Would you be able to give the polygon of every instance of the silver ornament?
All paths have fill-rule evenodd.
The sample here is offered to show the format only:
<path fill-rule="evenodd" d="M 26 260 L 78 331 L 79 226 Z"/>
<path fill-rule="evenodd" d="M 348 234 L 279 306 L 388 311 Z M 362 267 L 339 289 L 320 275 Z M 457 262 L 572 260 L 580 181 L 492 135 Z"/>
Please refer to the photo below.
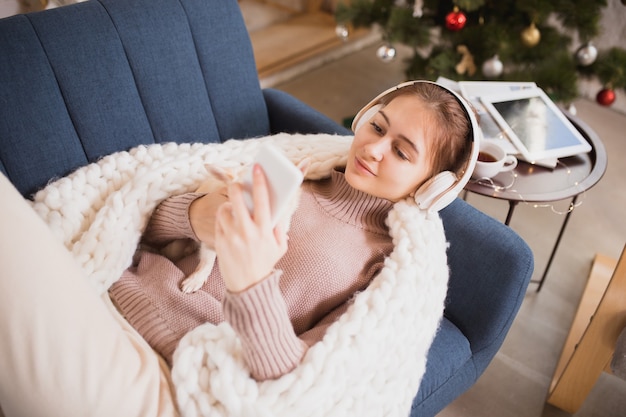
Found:
<path fill-rule="evenodd" d="M 598 52 L 594 45 L 589 42 L 579 48 L 576 52 L 576 58 L 579 64 L 583 66 L 588 66 L 594 63 L 597 57 Z"/>
<path fill-rule="evenodd" d="M 386 63 L 393 61 L 396 55 L 396 49 L 392 46 L 388 44 L 383 44 L 385 45 L 380 46 L 377 51 L 377 57 L 382 61 Z"/>
<path fill-rule="evenodd" d="M 345 41 L 347 40 L 349 36 L 349 32 L 348 28 L 344 25 L 342 24 L 338 24 L 335 29 L 336 34 L 341 40 Z"/>
<path fill-rule="evenodd" d="M 493 57 L 485 61 L 482 66 L 482 72 L 485 77 L 490 78 L 495 78 L 501 75 L 503 71 L 503 64 L 498 55 L 494 55 Z"/>

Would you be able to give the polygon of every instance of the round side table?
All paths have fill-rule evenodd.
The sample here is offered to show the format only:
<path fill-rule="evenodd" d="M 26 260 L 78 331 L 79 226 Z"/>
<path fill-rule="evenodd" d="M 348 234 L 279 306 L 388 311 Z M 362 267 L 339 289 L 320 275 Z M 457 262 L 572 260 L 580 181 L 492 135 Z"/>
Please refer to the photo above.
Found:
<path fill-rule="evenodd" d="M 508 201 L 510 207 L 504 224 L 509 225 L 515 208 L 519 202 L 536 203 L 552 202 L 572 198 L 546 267 L 540 281 L 531 281 L 538 283 L 537 292 L 540 291 L 548 272 L 572 212 L 576 205 L 578 196 L 595 185 L 602 177 L 607 167 L 607 154 L 603 144 L 595 132 L 585 123 L 575 116 L 562 109 L 565 115 L 576 128 L 591 145 L 593 149 L 588 153 L 560 159 L 556 167 L 552 169 L 520 161 L 514 171 L 500 173 L 492 179 L 493 184 L 489 184 L 483 181 L 469 181 L 464 190 L 497 199 Z"/>

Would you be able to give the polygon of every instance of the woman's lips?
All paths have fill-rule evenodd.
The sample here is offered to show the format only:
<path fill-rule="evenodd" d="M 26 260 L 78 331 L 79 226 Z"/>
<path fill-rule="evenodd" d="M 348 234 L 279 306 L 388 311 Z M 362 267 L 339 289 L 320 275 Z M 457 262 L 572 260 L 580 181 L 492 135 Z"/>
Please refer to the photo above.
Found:
<path fill-rule="evenodd" d="M 357 157 L 355 157 L 355 167 L 360 171 L 373 176 L 376 176 L 369 166 L 363 162 Z"/>

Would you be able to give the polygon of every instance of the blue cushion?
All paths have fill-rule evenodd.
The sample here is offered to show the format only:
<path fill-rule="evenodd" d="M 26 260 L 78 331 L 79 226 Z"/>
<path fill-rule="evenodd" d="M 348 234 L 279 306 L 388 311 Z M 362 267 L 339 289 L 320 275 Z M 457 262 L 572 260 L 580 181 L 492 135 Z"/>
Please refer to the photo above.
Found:
<path fill-rule="evenodd" d="M 3 105 L 0 120 L 0 156 L 4 172 L 19 189 L 33 191 L 52 177 L 62 175 L 77 167 L 85 164 L 87 160 L 64 102 L 64 98 L 44 50 L 41 46 L 38 36 L 25 15 L 3 19 L 0 34 L 0 79 L 0 97 L 10 97 L 10 105 Z"/>
<path fill-rule="evenodd" d="M 463 333 L 450 321 L 444 318 L 429 351 L 426 370 L 417 395 L 414 401 L 415 405 L 421 403 L 436 392 L 439 388 L 445 384 L 462 368 L 471 360 L 472 353 L 469 342 Z"/>
<path fill-rule="evenodd" d="M 71 124 L 70 130 L 76 131 L 88 160 L 92 160 L 92 155 L 102 155 L 126 147 L 129 143 L 145 144 L 154 142 L 149 121 L 142 104 L 143 98 L 136 85 L 134 71 L 129 65 L 124 45 L 120 41 L 117 31 L 106 10 L 98 2 L 89 2 L 79 7 L 70 7 L 65 10 L 54 9 L 48 14 L 33 14 L 29 18 L 52 72 L 45 75 L 54 82 L 63 101 L 57 108 L 66 112 Z M 45 105 L 45 97 L 41 97 L 41 102 L 33 101 L 31 105 Z M 95 27 L 99 28 L 95 35 L 90 34 Z"/>
<path fill-rule="evenodd" d="M 185 0 L 181 2 L 186 12 L 207 91 L 221 140 L 246 138 L 266 135 L 276 130 L 270 131 L 268 113 L 260 86 L 251 42 L 237 1 L 212 0 Z M 154 7 L 154 0 L 145 0 L 148 7 Z"/>
<path fill-rule="evenodd" d="M 0 20 L 0 97 L 11 97 L 10 105 L 1 107 L 0 130 L 0 168 L 24 195 L 28 196 L 53 178 L 62 176 L 107 154 L 143 144 L 166 142 L 219 142 L 270 134 L 269 116 L 257 76 L 251 42 L 236 1 L 214 1 L 209 5 L 203 0 L 96 0 Z"/>

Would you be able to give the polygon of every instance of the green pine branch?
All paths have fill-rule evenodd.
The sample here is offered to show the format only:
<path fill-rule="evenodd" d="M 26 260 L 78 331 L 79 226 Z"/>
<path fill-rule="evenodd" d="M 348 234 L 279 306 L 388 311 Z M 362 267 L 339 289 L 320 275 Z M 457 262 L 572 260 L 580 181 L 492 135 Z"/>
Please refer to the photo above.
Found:
<path fill-rule="evenodd" d="M 497 80 L 533 80 L 557 100 L 568 101 L 577 96 L 577 82 L 579 77 L 595 77 L 604 85 L 613 88 L 626 88 L 626 50 L 618 48 L 600 52 L 595 64 L 582 68 L 571 51 L 577 45 L 571 45 L 574 35 L 584 44 L 599 34 L 599 25 L 602 9 L 606 7 L 606 0 L 518 0 L 510 1 L 488 0 L 424 0 L 423 15 L 419 19 L 413 15 L 414 0 L 407 0 L 403 3 L 395 0 L 350 0 L 337 6 L 335 17 L 338 23 L 362 27 L 380 26 L 387 42 L 404 44 L 413 48 L 414 54 L 406 63 L 406 73 L 409 78 L 435 79 L 440 75 L 457 80 L 486 80 L 481 71 L 482 64 L 497 55 L 504 64 L 504 71 Z M 462 56 L 457 51 L 457 45 L 466 45 L 472 55 L 478 71 L 474 74 L 458 74 L 455 69 Z M 467 17 L 467 23 L 460 31 L 452 32 L 445 27 L 446 16 L 456 5 Z M 525 46 L 519 36 L 531 23 L 536 25 L 541 35 L 539 43 L 532 47 Z M 552 24 L 555 16 L 562 28 L 555 28 Z M 424 50 L 429 50 L 428 55 L 422 55 Z"/>

